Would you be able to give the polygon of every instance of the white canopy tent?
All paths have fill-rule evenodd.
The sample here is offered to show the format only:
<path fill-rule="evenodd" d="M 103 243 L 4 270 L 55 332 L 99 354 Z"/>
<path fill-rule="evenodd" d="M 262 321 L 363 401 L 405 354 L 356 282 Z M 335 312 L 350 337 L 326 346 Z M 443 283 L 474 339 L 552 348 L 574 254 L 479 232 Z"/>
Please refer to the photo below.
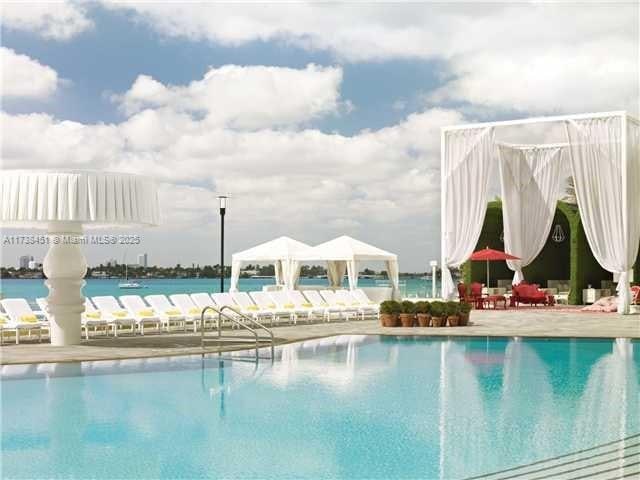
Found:
<path fill-rule="evenodd" d="M 449 268 L 457 268 L 469 258 L 478 241 L 484 220 L 493 168 L 499 162 L 503 209 L 505 248 L 523 260 L 508 263 L 514 273 L 514 283 L 523 280 L 522 268 L 535 259 L 541 250 L 548 235 L 558 198 L 558 184 L 563 166 L 569 168 L 574 181 L 578 206 L 587 239 L 595 258 L 604 269 L 618 275 L 619 313 L 629 313 L 629 273 L 637 256 L 640 238 L 640 122 L 624 112 L 601 113 L 538 118 L 447 127 L 441 130 L 441 179 L 442 287 L 443 297 L 450 299 L 456 292 Z M 564 144 L 514 145 L 497 143 L 496 138 L 508 127 L 554 124 L 562 127 Z"/>
<path fill-rule="evenodd" d="M 275 278 L 276 284 L 283 285 L 288 289 L 292 289 L 296 286 L 299 275 L 300 266 L 299 261 L 314 256 L 309 254 L 312 250 L 311 246 L 288 237 L 283 236 L 249 249 L 232 255 L 232 267 L 230 287 L 230 291 L 237 291 L 238 282 L 240 275 L 240 270 L 244 264 L 255 262 L 260 263 L 268 262 L 274 264 L 275 268 Z"/>
<path fill-rule="evenodd" d="M 347 236 L 342 236 L 313 247 L 313 252 L 304 252 L 307 256 L 306 260 L 311 260 L 308 255 L 314 255 L 314 260 L 323 260 L 327 262 L 327 270 L 330 287 L 340 287 L 345 271 L 348 276 L 350 290 L 356 289 L 358 285 L 358 270 L 360 262 L 377 261 L 385 262 L 388 276 L 392 286 L 394 294 L 399 290 L 399 273 L 397 255 Z"/>

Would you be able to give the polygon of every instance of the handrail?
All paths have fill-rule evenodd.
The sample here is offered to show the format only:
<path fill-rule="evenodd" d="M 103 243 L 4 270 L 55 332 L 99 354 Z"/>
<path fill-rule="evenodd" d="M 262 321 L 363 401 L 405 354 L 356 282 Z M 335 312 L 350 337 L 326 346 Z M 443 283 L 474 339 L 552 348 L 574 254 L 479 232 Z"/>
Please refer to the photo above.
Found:
<path fill-rule="evenodd" d="M 274 348 L 275 338 L 272 330 L 268 328 L 264 325 L 256 320 L 252 317 L 244 313 L 229 305 L 224 305 L 220 310 L 221 313 L 224 309 L 228 309 L 247 320 L 260 329 L 266 331 L 269 336 L 271 340 L 271 358 L 274 359 Z M 220 324 L 219 322 L 218 327 L 220 333 Z"/>
<path fill-rule="evenodd" d="M 223 310 L 226 308 L 241 316 L 265 331 L 269 334 L 271 343 L 271 359 L 274 360 L 274 344 L 275 340 L 272 331 L 250 317 L 240 312 L 229 306 L 224 306 L 219 309 L 212 306 L 207 306 L 202 309 L 201 316 L 201 345 L 204 350 L 205 334 L 205 327 L 204 320 L 206 311 L 211 310 L 218 314 L 217 328 L 218 332 L 219 346 L 222 346 L 220 341 L 222 336 L 221 327 L 221 317 L 223 317 L 239 326 L 249 331 L 254 335 L 255 339 L 256 361 L 258 360 L 259 354 L 259 341 L 264 338 L 259 336 L 257 330 L 252 328 L 230 315 L 224 313 Z"/>

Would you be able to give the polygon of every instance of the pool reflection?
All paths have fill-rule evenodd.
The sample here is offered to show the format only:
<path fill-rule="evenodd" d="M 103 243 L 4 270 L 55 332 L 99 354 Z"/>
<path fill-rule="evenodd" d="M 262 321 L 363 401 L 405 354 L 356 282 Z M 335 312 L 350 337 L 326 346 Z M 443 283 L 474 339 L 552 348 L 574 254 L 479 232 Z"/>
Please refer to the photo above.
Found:
<path fill-rule="evenodd" d="M 386 338 L 345 335 L 280 346 L 273 361 L 249 362 L 245 351 L 223 356 L 141 360 L 3 368 L 2 403 L 2 459 L 5 476 L 13 477 L 144 477 L 300 477 L 383 478 L 396 477 L 459 478 L 535 461 L 640 432 L 638 356 L 634 342 L 593 340 L 570 341 L 535 339 Z"/>

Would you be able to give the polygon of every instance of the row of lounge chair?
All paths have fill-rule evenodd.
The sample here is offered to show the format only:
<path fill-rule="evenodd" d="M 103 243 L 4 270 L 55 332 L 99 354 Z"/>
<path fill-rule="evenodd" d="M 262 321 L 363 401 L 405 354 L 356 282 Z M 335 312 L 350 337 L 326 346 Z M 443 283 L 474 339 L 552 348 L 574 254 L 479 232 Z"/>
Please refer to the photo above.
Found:
<path fill-rule="evenodd" d="M 278 323 L 284 320 L 295 324 L 300 320 L 309 322 L 317 320 L 326 321 L 336 319 L 379 318 L 379 304 L 371 301 L 362 289 L 352 291 L 340 290 L 275 291 L 271 292 L 260 291 L 250 292 L 176 294 L 168 296 L 160 294 L 141 297 L 137 295 L 127 295 L 116 298 L 112 296 L 97 296 L 85 299 L 85 310 L 81 318 L 82 331 L 88 340 L 90 329 L 96 334 L 102 332 L 107 335 L 112 331 L 115 337 L 120 332 L 145 334 L 145 328 L 168 332 L 174 329 L 197 331 L 200 324 L 202 311 L 207 307 L 221 308 L 229 307 L 224 314 L 233 316 L 241 322 L 244 314 L 260 322 Z M 20 335 L 26 333 L 31 337 L 35 332 L 40 342 L 43 332 L 49 332 L 49 316 L 46 298 L 35 299 L 40 310 L 33 310 L 24 298 L 0 300 L 0 343 L 4 343 L 5 334 L 14 334 L 16 343 L 20 342 Z M 213 327 L 225 319 L 209 309 L 205 316 L 204 327 Z"/>

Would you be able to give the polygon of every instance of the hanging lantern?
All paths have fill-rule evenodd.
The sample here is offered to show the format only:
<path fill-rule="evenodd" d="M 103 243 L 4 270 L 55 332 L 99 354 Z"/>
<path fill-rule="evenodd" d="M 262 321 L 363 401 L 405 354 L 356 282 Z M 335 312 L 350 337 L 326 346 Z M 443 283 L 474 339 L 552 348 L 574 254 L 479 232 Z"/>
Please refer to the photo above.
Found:
<path fill-rule="evenodd" d="M 557 224 L 554 228 L 553 232 L 551 237 L 554 242 L 559 243 L 563 242 L 565 240 L 566 236 L 560 224 Z"/>

